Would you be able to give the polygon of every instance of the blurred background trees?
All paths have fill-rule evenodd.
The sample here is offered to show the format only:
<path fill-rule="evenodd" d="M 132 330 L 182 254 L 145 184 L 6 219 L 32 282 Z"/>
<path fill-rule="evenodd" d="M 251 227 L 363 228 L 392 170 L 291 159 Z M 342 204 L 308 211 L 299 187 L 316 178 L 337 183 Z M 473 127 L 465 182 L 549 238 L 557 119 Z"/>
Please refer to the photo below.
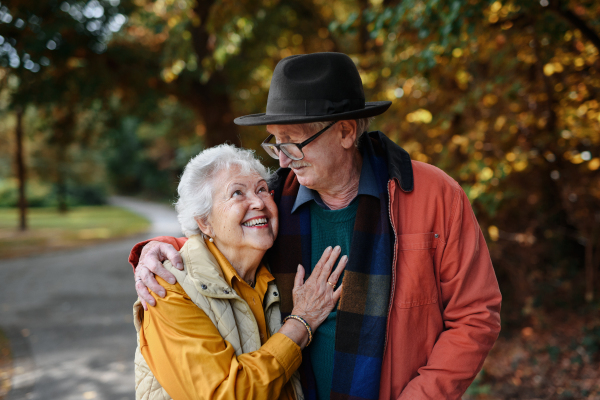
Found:
<path fill-rule="evenodd" d="M 530 2 L 475 0 L 242 0 L 65 0 L 14 0 L 0 3 L 0 178 L 0 204 L 16 207 L 18 196 L 15 131 L 22 122 L 29 205 L 52 204 L 64 210 L 71 204 L 101 202 L 110 191 L 173 200 L 178 176 L 189 158 L 202 149 L 226 141 L 256 149 L 266 134 L 263 127 L 237 127 L 231 122 L 235 116 L 264 111 L 272 71 L 279 59 L 293 54 L 338 50 L 351 56 L 360 70 L 368 100 L 393 100 L 391 108 L 373 124 L 410 152 L 413 159 L 440 166 L 460 183 L 471 200 L 490 248 L 504 296 L 503 321 L 508 328 L 543 324 L 547 314 L 561 309 L 586 315 L 598 310 L 600 291 L 600 115 L 599 90 L 600 2 L 591 0 L 543 0 Z M 266 163 L 275 165 L 259 151 Z"/>

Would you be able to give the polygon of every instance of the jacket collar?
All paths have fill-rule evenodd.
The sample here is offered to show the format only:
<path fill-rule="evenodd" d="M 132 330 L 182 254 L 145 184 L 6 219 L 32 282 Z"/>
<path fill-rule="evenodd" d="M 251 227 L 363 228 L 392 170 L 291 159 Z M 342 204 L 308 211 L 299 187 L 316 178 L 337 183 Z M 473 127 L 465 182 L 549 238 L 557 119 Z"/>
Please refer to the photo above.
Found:
<path fill-rule="evenodd" d="M 194 235 L 189 238 L 180 251 L 184 262 L 184 271 L 187 272 L 187 277 L 192 283 L 197 291 L 206 297 L 221 298 L 229 298 L 238 297 L 234 290 L 228 284 L 224 273 L 218 261 L 209 249 L 203 238 L 199 235 Z"/>
<path fill-rule="evenodd" d="M 399 181 L 402 191 L 407 192 L 411 192 L 414 188 L 414 180 L 411 160 L 408 152 L 395 143 L 380 131 L 374 131 L 362 135 L 358 144 L 359 149 L 363 146 L 367 145 L 366 140 L 372 139 L 379 143 L 383 152 L 384 152 L 388 163 L 388 171 L 390 179 L 396 178 Z"/>
<path fill-rule="evenodd" d="M 189 280 L 200 294 L 206 297 L 216 299 L 231 299 L 244 301 L 228 283 L 231 282 L 231 273 L 225 274 L 218 260 L 208 247 L 208 243 L 199 235 L 193 235 L 186 242 L 180 251 L 184 262 L 184 271 L 175 270 L 171 270 L 176 276 L 180 284 L 180 274 L 185 274 L 182 279 Z M 268 287 L 263 301 L 265 311 L 274 303 L 279 301 L 279 296 L 278 289 L 272 276 L 269 271 L 263 269 L 262 273 L 268 274 L 271 279 L 268 283 Z M 222 253 L 217 251 L 217 256 Z"/>

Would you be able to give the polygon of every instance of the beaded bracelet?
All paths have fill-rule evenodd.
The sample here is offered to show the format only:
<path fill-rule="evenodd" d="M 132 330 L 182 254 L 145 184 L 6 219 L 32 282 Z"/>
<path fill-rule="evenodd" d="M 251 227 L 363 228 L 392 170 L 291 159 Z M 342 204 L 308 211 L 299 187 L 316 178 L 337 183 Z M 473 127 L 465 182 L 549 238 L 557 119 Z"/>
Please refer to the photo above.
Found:
<path fill-rule="evenodd" d="M 309 344 L 310 344 L 312 340 L 313 334 L 312 330 L 309 324 L 301 317 L 297 315 L 290 315 L 286 317 L 285 317 L 283 321 L 284 323 L 289 319 L 294 319 L 301 322 L 306 328 L 308 332 L 308 337 L 309 335 L 308 341 L 306 345 L 307 348 Z"/>

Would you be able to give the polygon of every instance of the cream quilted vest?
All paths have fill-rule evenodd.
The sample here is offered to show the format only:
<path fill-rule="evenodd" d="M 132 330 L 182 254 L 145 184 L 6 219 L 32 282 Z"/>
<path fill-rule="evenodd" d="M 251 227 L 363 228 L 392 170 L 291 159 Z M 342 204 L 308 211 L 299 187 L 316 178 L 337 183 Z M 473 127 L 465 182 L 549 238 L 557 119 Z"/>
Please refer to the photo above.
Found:
<path fill-rule="evenodd" d="M 191 236 L 180 251 L 184 262 L 184 270 L 181 271 L 173 267 L 169 261 L 165 261 L 164 265 L 175 277 L 192 301 L 208 315 L 224 339 L 232 345 L 237 355 L 258 350 L 261 346 L 258 325 L 248 304 L 226 283 L 219 264 L 206 246 L 201 236 Z M 136 400 L 170 400 L 171 398 L 158 382 L 141 354 L 138 335 L 138 344 L 135 355 L 135 368 Z M 280 329 L 281 325 L 278 290 L 274 283 L 270 283 L 264 298 L 264 308 L 267 327 L 272 335 Z M 143 308 L 139 300 L 133 305 L 134 325 L 139 334 L 143 320 Z M 304 399 L 297 370 L 290 378 L 297 400 Z"/>

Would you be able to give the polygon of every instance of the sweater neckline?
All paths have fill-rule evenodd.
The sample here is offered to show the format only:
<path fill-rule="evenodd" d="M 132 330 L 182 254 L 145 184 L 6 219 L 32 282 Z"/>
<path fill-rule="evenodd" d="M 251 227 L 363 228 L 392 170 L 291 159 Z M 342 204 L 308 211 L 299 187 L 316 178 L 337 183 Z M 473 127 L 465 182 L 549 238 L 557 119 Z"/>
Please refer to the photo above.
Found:
<path fill-rule="evenodd" d="M 358 202 L 356 197 L 348 206 L 342 209 L 336 210 L 328 210 L 324 209 L 317 204 L 313 200 L 310 204 L 310 209 L 311 215 L 321 220 L 334 223 L 345 222 L 355 219 L 358 207 Z"/>

